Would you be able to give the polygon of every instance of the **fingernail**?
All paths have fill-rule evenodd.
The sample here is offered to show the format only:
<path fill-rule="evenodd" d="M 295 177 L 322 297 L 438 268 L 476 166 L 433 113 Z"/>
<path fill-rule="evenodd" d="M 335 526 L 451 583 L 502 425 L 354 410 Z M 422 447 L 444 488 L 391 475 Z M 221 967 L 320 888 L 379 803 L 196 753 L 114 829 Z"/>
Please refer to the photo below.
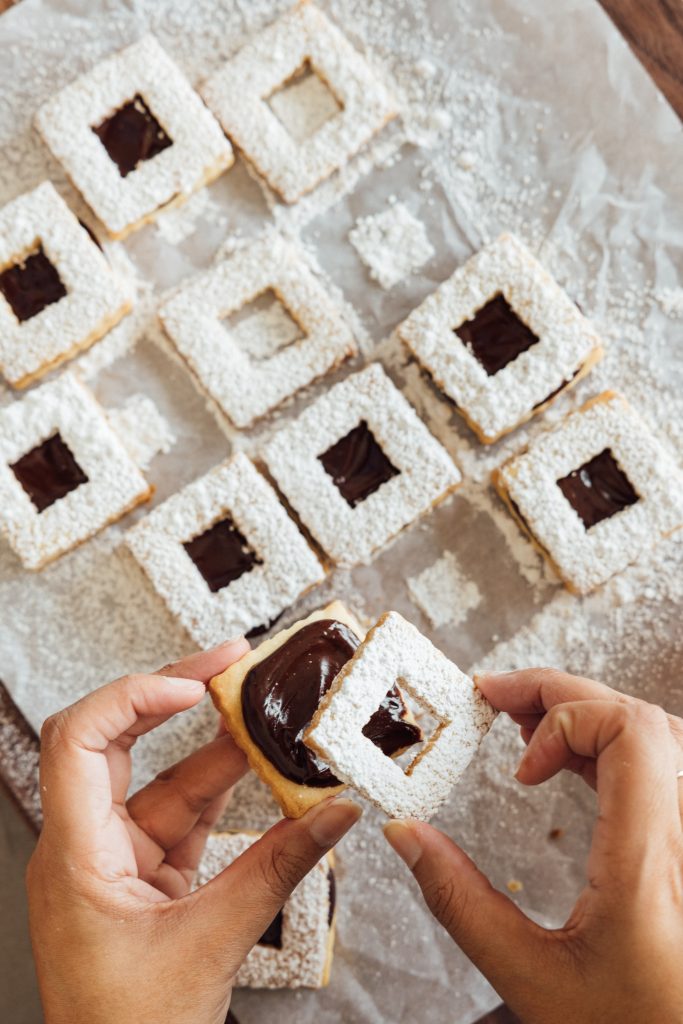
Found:
<path fill-rule="evenodd" d="M 321 847 L 328 848 L 336 844 L 362 816 L 362 808 L 352 800 L 345 798 L 336 798 L 320 805 L 311 812 L 308 824 L 309 833 L 312 839 Z"/>
<path fill-rule="evenodd" d="M 383 831 L 388 842 L 410 869 L 414 867 L 422 855 L 422 847 L 417 834 L 409 821 L 399 820 L 393 820 L 383 825 Z"/>
<path fill-rule="evenodd" d="M 237 634 L 237 635 L 229 639 L 223 641 L 215 647 L 214 646 L 213 650 L 220 650 L 226 647 L 237 644 L 237 643 L 246 639 L 244 634 Z"/>
<path fill-rule="evenodd" d="M 516 670 L 508 670 L 510 671 L 490 672 L 483 672 L 472 675 L 473 680 L 477 685 L 480 680 L 491 679 L 500 679 L 515 674 Z"/>
<path fill-rule="evenodd" d="M 206 688 L 203 682 L 195 679 L 191 679 L 182 677 L 162 676 L 161 678 L 166 682 L 176 687 L 180 687 L 185 689 L 188 691 L 205 692 Z"/>

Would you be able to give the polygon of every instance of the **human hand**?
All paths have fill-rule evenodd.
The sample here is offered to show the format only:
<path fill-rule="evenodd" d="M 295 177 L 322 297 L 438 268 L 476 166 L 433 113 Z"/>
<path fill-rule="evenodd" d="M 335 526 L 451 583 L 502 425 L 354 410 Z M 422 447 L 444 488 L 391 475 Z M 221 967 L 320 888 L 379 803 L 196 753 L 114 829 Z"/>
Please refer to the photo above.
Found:
<path fill-rule="evenodd" d="M 208 680 L 246 653 L 249 644 L 243 639 L 165 667 L 158 674 L 127 676 L 95 691 L 46 722 L 42 733 L 41 774 L 44 826 L 27 874 L 31 934 L 46 1024 L 130 1024 L 134 1021 L 170 1024 L 224 1024 L 234 974 L 301 879 L 359 818 L 361 809 L 350 800 L 336 799 L 319 805 L 298 821 L 282 820 L 222 873 L 194 893 L 189 892 L 207 834 L 225 807 L 231 786 L 247 771 L 244 757 L 225 732 L 165 772 L 128 800 L 132 747 L 138 737 L 202 700 Z"/>
<path fill-rule="evenodd" d="M 523 785 L 541 784 L 565 767 L 577 773 L 597 790 L 598 812 L 587 868 L 587 883 L 564 927 L 550 932 L 529 920 L 508 897 L 495 890 L 464 852 L 434 827 L 414 821 L 389 822 L 385 829 L 386 838 L 411 869 L 432 912 L 525 1024 L 672 1024 L 683 1021 L 683 838 L 682 834 L 683 780 L 676 777 L 683 766 L 683 721 L 650 704 L 622 694 L 599 683 L 552 670 L 536 669 L 478 678 L 478 686 L 495 707 L 510 714 L 528 745 L 515 775 Z"/>

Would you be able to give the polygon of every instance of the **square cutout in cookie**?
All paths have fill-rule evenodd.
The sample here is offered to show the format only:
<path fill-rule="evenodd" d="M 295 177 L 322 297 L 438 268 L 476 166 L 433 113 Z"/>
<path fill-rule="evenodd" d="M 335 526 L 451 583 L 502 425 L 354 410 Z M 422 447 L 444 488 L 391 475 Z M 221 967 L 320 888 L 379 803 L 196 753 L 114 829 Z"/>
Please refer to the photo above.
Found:
<path fill-rule="evenodd" d="M 259 941 L 247 956 L 236 977 L 236 988 L 319 988 L 327 984 L 331 968 L 336 918 L 336 888 L 333 853 L 328 853 L 299 884 Z M 197 872 L 196 887 L 206 884 L 258 841 L 261 834 L 254 832 L 214 832 L 209 835 L 204 853 Z"/>
<path fill-rule="evenodd" d="M 109 57 L 65 87 L 41 107 L 35 120 L 42 137 L 113 238 L 124 238 L 169 205 L 181 202 L 222 173 L 233 161 L 233 151 L 221 129 L 183 74 L 151 35 Z"/>
<path fill-rule="evenodd" d="M 206 82 L 201 92 L 228 134 L 273 189 L 289 204 L 296 201 L 345 163 L 397 112 L 394 98 L 370 66 L 326 16 L 310 3 L 297 5 L 251 40 Z M 292 109 L 292 92 L 299 105 L 298 111 Z"/>
<path fill-rule="evenodd" d="M 268 104 L 293 139 L 301 143 L 312 136 L 328 121 L 344 108 L 327 84 L 307 58 L 298 69 L 268 97 Z"/>
<path fill-rule="evenodd" d="M 539 436 L 524 453 L 511 459 L 494 473 L 494 485 L 516 518 L 572 591 L 581 594 L 591 591 L 631 563 L 660 538 L 683 526 L 683 474 L 621 395 L 606 391 L 564 419 L 556 428 Z"/>
<path fill-rule="evenodd" d="M 492 443 L 542 410 L 560 393 L 583 377 L 603 355 L 600 337 L 570 298 L 514 235 L 504 234 L 468 261 L 407 317 L 397 330 L 401 338 L 483 443 Z"/>
<path fill-rule="evenodd" d="M 57 380 L 42 386 L 0 412 L 0 520 L 11 546 L 26 568 L 38 569 L 82 542 L 151 496 L 152 491 L 109 422 L 105 412 L 87 388 L 74 376 L 66 374 Z"/>
<path fill-rule="evenodd" d="M 440 652 L 412 625 L 394 611 L 381 617 L 354 655 L 337 676 L 304 736 L 305 743 L 331 766 L 336 776 L 357 790 L 392 817 L 413 817 L 428 819 L 435 814 L 471 760 L 497 715 L 471 680 Z M 428 711 L 437 723 L 435 730 L 405 770 L 400 764 L 385 756 L 363 732 L 364 725 L 388 688 L 400 681 L 400 689 Z"/>
<path fill-rule="evenodd" d="M 49 182 L 45 182 L 32 191 L 17 198 L 0 210 L 0 367 L 7 381 L 14 387 L 27 386 L 49 370 L 91 345 L 117 323 L 131 307 L 130 288 L 113 270 L 101 251 Z"/>
<path fill-rule="evenodd" d="M 240 453 L 170 497 L 127 533 L 127 544 L 160 596 L 199 646 L 207 647 L 269 623 L 325 577 L 325 571 L 271 487 L 246 456 Z"/>
<path fill-rule="evenodd" d="M 305 410 L 298 419 L 284 426 L 266 446 L 263 455 L 272 476 L 310 532 L 334 561 L 347 566 L 370 560 L 374 552 L 454 489 L 462 478 L 452 461 L 378 363 L 372 365 L 336 385 Z M 365 457 L 376 448 L 380 450 L 381 460 Z M 342 483 L 348 498 L 335 480 L 334 473 Z M 343 455 L 337 464 L 336 452 Z M 324 465 L 326 458 L 333 474 Z"/>
<path fill-rule="evenodd" d="M 160 309 L 160 318 L 169 337 L 194 372 L 200 384 L 235 426 L 245 428 L 357 352 L 356 343 L 338 308 L 309 267 L 301 251 L 278 235 L 270 234 L 250 244 L 199 277 L 176 294 Z M 269 295 L 278 301 L 268 307 Z"/>

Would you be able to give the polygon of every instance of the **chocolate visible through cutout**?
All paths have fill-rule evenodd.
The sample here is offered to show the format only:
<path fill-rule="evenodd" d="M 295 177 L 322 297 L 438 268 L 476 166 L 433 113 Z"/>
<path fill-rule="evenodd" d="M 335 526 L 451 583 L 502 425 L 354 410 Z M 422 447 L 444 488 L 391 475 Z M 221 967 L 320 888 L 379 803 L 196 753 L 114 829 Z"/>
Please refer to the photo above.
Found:
<path fill-rule="evenodd" d="M 348 504 L 354 508 L 391 479 L 401 473 L 392 464 L 376 441 L 366 421 L 362 420 L 360 424 L 338 441 L 318 458 Z"/>
<path fill-rule="evenodd" d="M 233 340 L 254 364 L 261 362 L 301 340 L 306 336 L 303 329 L 273 289 L 267 289 L 222 321 Z"/>
<path fill-rule="evenodd" d="M 24 490 L 40 513 L 88 480 L 87 476 L 78 464 L 71 451 L 58 432 L 27 453 L 10 467 Z"/>
<path fill-rule="evenodd" d="M 282 949 L 283 912 L 281 909 L 258 941 L 257 945 L 273 947 L 278 949 Z"/>
<path fill-rule="evenodd" d="M 44 252 L 43 247 L 39 244 L 35 250 L 18 262 L 0 273 L 0 291 L 9 304 L 18 320 L 23 322 L 37 315 L 46 307 L 59 301 L 67 295 L 67 291 L 59 276 L 58 272 Z"/>
<path fill-rule="evenodd" d="M 453 330 L 481 364 L 489 376 L 493 376 L 540 340 L 519 317 L 502 294 L 498 294 L 478 310 L 471 319 L 464 322 Z"/>
<path fill-rule="evenodd" d="M 132 99 L 99 125 L 91 129 L 100 138 L 109 156 L 116 164 L 122 177 L 126 176 L 137 167 L 140 162 L 151 159 L 172 145 L 173 141 L 155 117 L 140 94 L 136 94 Z"/>
<path fill-rule="evenodd" d="M 252 549 L 244 536 L 235 525 L 232 519 L 228 516 L 183 545 L 183 546 L 213 593 L 217 592 L 250 571 L 257 565 L 262 565 L 262 561 Z"/>
<path fill-rule="evenodd" d="M 307 58 L 299 68 L 269 96 L 265 98 L 272 111 L 295 141 L 301 143 L 315 134 L 324 124 L 343 110 L 343 106 L 325 80 Z"/>
<path fill-rule="evenodd" d="M 587 529 L 625 509 L 639 501 L 639 496 L 609 449 L 605 450 L 557 482 L 564 495 L 578 514 Z"/>

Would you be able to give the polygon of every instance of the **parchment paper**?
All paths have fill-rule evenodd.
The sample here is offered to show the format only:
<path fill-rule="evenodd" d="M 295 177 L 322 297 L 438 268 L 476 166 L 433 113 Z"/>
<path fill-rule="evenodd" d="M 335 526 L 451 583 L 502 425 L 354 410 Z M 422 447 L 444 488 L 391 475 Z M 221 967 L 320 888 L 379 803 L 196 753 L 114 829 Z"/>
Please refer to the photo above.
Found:
<path fill-rule="evenodd" d="M 334 0 L 323 5 L 398 88 L 405 116 L 347 169 L 292 210 L 281 209 L 251 178 L 241 160 L 185 218 L 189 236 L 174 244 L 168 229 L 146 228 L 111 254 L 152 285 L 152 301 L 210 262 L 219 248 L 234 246 L 272 223 L 302 238 L 312 261 L 341 299 L 368 358 L 377 354 L 463 468 L 468 481 L 460 494 L 405 534 L 370 565 L 339 573 L 283 617 L 282 626 L 336 595 L 370 618 L 393 606 L 411 619 L 464 668 L 554 662 L 683 710 L 681 630 L 682 548 L 675 537 L 598 594 L 582 601 L 565 594 L 516 531 L 487 487 L 488 470 L 583 398 L 607 386 L 620 388 L 639 405 L 667 442 L 681 450 L 681 320 L 675 317 L 683 238 L 683 145 L 679 123 L 594 0 L 569 0 L 553 6 L 538 0 Z M 520 232 L 603 330 L 610 347 L 604 364 L 544 418 L 491 449 L 481 448 L 388 335 L 404 315 L 482 243 L 506 228 Z M 385 845 L 371 811 L 340 848 L 338 941 L 331 986 L 323 992 L 237 993 L 233 1006 L 242 1024 L 422 1021 L 467 1024 L 499 1000 L 428 916 L 405 872 Z M 0 546 L 0 674 L 36 729 L 47 714 L 118 674 L 157 666 L 193 649 L 120 542 L 123 531 L 144 509 L 38 575 L 26 575 L 4 544 Z M 270 0 L 87 2 L 26 0 L 0 20 L 0 201 L 6 201 L 50 175 L 76 209 L 79 201 L 30 129 L 38 102 L 81 71 L 150 28 L 196 83 L 287 4 Z M 510 778 L 520 751 L 515 731 L 501 721 L 438 820 L 500 885 L 521 880 L 520 905 L 545 923 L 560 924 L 580 887 L 594 798 L 573 779 L 561 779 L 534 792 L 521 792 Z M 150 322 L 136 348 L 95 373 L 107 350 L 81 361 L 104 404 L 118 406 L 134 391 L 148 394 L 171 425 L 178 443 L 150 466 L 158 502 L 235 450 L 257 451 L 264 438 L 331 382 L 313 388 L 250 434 L 238 435 L 217 421 Z M 346 238 L 356 219 L 384 208 L 395 195 L 426 225 L 436 256 L 419 272 L 387 293 L 371 280 Z M 436 629 L 411 601 L 405 582 L 431 564 L 449 548 L 483 597 L 461 626 Z M 214 716 L 207 702 L 199 711 L 169 724 L 141 744 L 136 759 L 137 784 L 211 735 Z M 273 803 L 257 782 L 246 779 L 224 824 L 260 828 L 276 818 Z"/>

